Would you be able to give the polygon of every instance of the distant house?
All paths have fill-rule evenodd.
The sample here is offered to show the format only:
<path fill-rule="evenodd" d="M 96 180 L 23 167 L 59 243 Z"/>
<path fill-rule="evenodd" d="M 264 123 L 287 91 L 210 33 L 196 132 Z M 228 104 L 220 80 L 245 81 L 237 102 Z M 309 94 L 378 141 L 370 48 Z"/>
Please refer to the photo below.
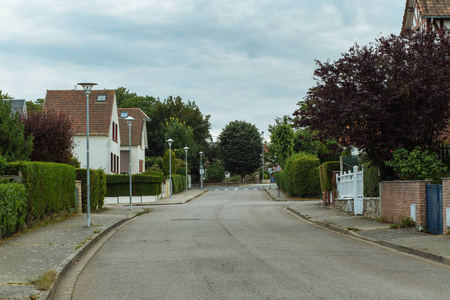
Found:
<path fill-rule="evenodd" d="M 403 19 L 402 30 L 403 31 L 409 30 L 422 32 L 425 31 L 439 31 L 445 28 L 450 28 L 450 0 L 407 0 Z"/>
<path fill-rule="evenodd" d="M 131 144 L 132 174 L 141 173 L 145 171 L 145 149 L 148 149 L 148 144 L 146 123 L 149 119 L 147 115 L 139 108 L 118 108 L 121 141 L 120 146 L 120 173 L 128 173 L 129 167 L 129 159 L 130 155 L 129 150 L 129 127 L 125 120 L 129 115 L 135 119 L 132 124 L 131 129 Z"/>
<path fill-rule="evenodd" d="M 119 173 L 120 159 L 120 145 L 121 141 L 116 96 L 115 90 L 92 90 L 89 99 L 89 159 L 90 168 L 97 169 L 102 168 L 108 174 Z M 44 105 L 45 109 L 51 108 L 57 112 L 64 112 L 72 118 L 75 132 L 75 145 L 74 154 L 80 162 L 82 168 L 86 168 L 87 164 L 86 134 L 87 130 L 86 117 L 87 113 L 86 106 L 86 96 L 83 90 L 47 90 Z"/>
<path fill-rule="evenodd" d="M 26 103 L 25 99 L 3 99 L 4 102 L 10 102 L 11 104 L 11 113 L 13 114 L 17 113 L 20 115 L 24 114 L 27 115 L 27 112 Z"/>

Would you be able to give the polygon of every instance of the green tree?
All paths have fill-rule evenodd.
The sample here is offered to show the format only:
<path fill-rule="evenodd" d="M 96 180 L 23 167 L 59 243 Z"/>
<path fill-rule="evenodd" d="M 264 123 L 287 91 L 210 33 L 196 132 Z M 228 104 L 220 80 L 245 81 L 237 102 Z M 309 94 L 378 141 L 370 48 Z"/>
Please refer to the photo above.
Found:
<path fill-rule="evenodd" d="M 169 176 L 169 169 L 171 169 L 171 172 L 172 174 L 176 174 L 177 164 L 177 162 L 174 151 L 170 151 L 170 149 L 167 149 L 163 158 L 163 172 L 165 176 Z M 171 155 L 171 157 L 169 160 L 169 155 Z"/>
<path fill-rule="evenodd" d="M 177 119 L 172 118 L 166 125 L 166 133 L 164 139 L 166 142 L 169 138 L 173 140 L 172 148 L 175 153 L 176 158 L 184 160 L 185 154 L 184 147 L 189 147 L 190 151 L 188 151 L 188 159 L 191 160 L 195 154 L 197 148 L 193 138 L 193 129 L 189 126 L 184 123 L 182 123 Z"/>
<path fill-rule="evenodd" d="M 24 125 L 19 120 L 19 116 L 16 114 L 11 114 L 11 103 L 0 101 L 0 156 L 2 156 L 8 161 L 29 160 L 29 157 L 33 149 L 33 136 L 29 136 L 27 139 L 24 134 Z"/>
<path fill-rule="evenodd" d="M 214 183 L 218 183 L 222 182 L 225 178 L 225 169 L 222 165 L 220 161 L 216 160 L 215 160 L 207 167 L 205 177 L 208 182 Z"/>
<path fill-rule="evenodd" d="M 242 121 L 235 120 L 231 122 L 223 129 L 218 138 L 220 150 L 221 150 L 223 162 L 225 170 L 231 173 L 238 174 L 243 178 L 248 174 L 254 173 L 261 165 L 261 160 L 260 156 L 261 152 L 262 138 L 258 130 L 255 125 Z"/>
<path fill-rule="evenodd" d="M 290 121 L 288 117 L 284 116 L 283 118 L 275 118 L 276 125 L 269 125 L 270 139 L 271 139 L 270 148 L 273 154 L 273 155 L 277 156 L 282 166 L 284 166 L 284 161 L 288 158 L 293 154 L 294 146 L 294 140 L 295 134 Z"/>

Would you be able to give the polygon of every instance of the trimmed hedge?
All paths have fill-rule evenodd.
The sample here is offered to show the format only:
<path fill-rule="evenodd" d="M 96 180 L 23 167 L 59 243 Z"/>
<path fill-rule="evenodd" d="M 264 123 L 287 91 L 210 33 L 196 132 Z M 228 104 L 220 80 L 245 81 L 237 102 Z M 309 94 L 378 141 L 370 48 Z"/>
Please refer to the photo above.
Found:
<path fill-rule="evenodd" d="M 3 237 L 8 237 L 16 232 L 25 225 L 25 221 L 27 213 L 27 195 L 25 185 L 16 183 L 12 183 L 10 184 L 0 184 L 0 239 Z"/>
<path fill-rule="evenodd" d="M 299 153 L 290 157 L 286 162 L 286 166 L 284 172 L 280 172 L 279 178 L 281 186 L 279 186 L 291 196 L 308 197 L 317 197 L 320 193 L 320 179 L 318 167 L 320 166 L 320 160 L 314 155 L 306 153 Z"/>
<path fill-rule="evenodd" d="M 376 166 L 370 165 L 366 165 L 363 169 L 363 193 L 365 197 L 379 197 L 379 183 L 380 179 L 379 172 L 379 168 Z"/>
<path fill-rule="evenodd" d="M 132 195 L 135 196 L 158 195 L 161 194 L 161 183 L 164 179 L 162 172 L 155 171 L 142 174 L 136 174 L 132 175 Z M 105 195 L 109 197 L 124 196 L 129 196 L 129 175 L 106 175 L 107 191 Z M 148 175 L 153 174 L 155 175 Z"/>
<path fill-rule="evenodd" d="M 333 174 L 333 171 L 339 171 L 340 169 L 340 165 L 339 161 L 327 161 L 329 162 L 325 162 L 319 167 L 320 179 L 320 184 L 322 192 L 328 191 L 332 191 L 332 187 L 331 182 Z"/>
<path fill-rule="evenodd" d="M 94 210 L 102 208 L 104 203 L 104 198 L 107 192 L 106 183 L 106 176 L 104 171 L 100 170 L 90 169 L 90 210 Z M 76 179 L 82 181 L 82 211 L 85 212 L 87 211 L 87 169 L 76 169 Z"/>
<path fill-rule="evenodd" d="M 45 217 L 61 212 L 63 210 L 70 211 L 76 209 L 75 192 L 75 182 L 76 176 L 74 167 L 65 164 L 45 162 L 13 162 L 8 164 L 7 174 L 12 175 L 18 174 L 19 169 L 22 173 L 22 183 L 25 186 L 27 194 L 27 212 L 26 223 L 28 224 L 35 220 L 41 220 Z"/>
<path fill-rule="evenodd" d="M 173 193 L 176 194 L 181 192 L 184 191 L 185 187 L 185 176 L 177 174 L 172 174 Z"/>

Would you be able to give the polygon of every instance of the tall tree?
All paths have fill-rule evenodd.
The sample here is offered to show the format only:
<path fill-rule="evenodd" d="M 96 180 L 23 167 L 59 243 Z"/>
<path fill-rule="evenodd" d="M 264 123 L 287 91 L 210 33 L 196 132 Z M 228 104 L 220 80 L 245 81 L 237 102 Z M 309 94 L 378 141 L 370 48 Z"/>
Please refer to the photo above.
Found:
<path fill-rule="evenodd" d="M 449 123 L 450 115 L 450 85 L 450 35 L 448 29 L 440 35 L 434 31 L 421 34 L 406 34 L 397 36 L 381 37 L 368 46 L 362 47 L 355 45 L 337 61 L 321 63 L 317 61 L 318 67 L 315 71 L 316 84 L 308 93 L 304 102 L 299 102 L 299 107 L 294 114 L 299 117 L 298 126 L 307 126 L 318 131 L 321 137 L 335 138 L 343 145 L 353 145 L 366 152 L 369 159 L 375 162 L 382 162 L 391 158 L 391 150 L 402 148 L 411 149 L 417 145 L 427 149 L 439 142 Z"/>
<path fill-rule="evenodd" d="M 26 137 L 24 133 L 24 125 L 19 120 L 18 114 L 11 114 L 11 102 L 3 102 L 0 98 L 0 156 L 4 157 L 7 161 L 28 160 L 33 148 L 33 137 L 31 136 Z"/>
<path fill-rule="evenodd" d="M 275 120 L 275 125 L 269 125 L 270 138 L 271 142 L 270 144 L 270 148 L 274 155 L 277 156 L 278 160 L 283 167 L 286 159 L 290 157 L 293 153 L 294 147 L 294 131 L 292 127 L 292 123 L 289 119 L 287 115 L 282 118 L 277 117 Z"/>
<path fill-rule="evenodd" d="M 28 113 L 28 116 L 24 115 L 21 116 L 21 120 L 24 125 L 25 136 L 29 137 L 34 136 L 33 144 L 34 142 L 33 150 L 30 156 L 30 160 L 37 161 L 53 162 L 64 163 L 68 163 L 72 155 L 72 151 L 74 147 L 74 132 L 72 126 L 72 120 L 66 115 L 63 112 L 57 113 L 52 109 L 44 109 L 41 111 L 32 111 Z"/>
<path fill-rule="evenodd" d="M 258 130 L 255 125 L 242 121 L 237 120 L 227 124 L 218 137 L 219 147 L 221 151 L 223 163 L 226 171 L 231 173 L 238 174 L 243 178 L 248 174 L 254 173 L 261 165 L 261 160 L 260 156 L 261 152 L 262 138 Z"/>

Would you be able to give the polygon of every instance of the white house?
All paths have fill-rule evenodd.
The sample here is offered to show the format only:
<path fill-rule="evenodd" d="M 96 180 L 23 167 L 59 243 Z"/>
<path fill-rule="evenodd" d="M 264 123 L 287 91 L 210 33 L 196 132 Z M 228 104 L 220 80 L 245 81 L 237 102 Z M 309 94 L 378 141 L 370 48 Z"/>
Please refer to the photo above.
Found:
<path fill-rule="evenodd" d="M 11 111 L 13 114 L 17 113 L 20 115 L 24 114 L 27 115 L 27 110 L 26 103 L 25 99 L 3 99 L 3 102 L 7 103 L 7 102 L 11 103 Z"/>
<path fill-rule="evenodd" d="M 148 147 L 147 131 L 146 121 L 150 120 L 146 114 L 139 108 L 118 108 L 120 133 L 121 141 L 120 146 L 120 173 L 128 173 L 129 167 L 129 159 L 130 155 L 129 150 L 129 128 L 125 120 L 129 115 L 135 119 L 132 124 L 131 129 L 131 162 L 132 160 L 131 171 L 132 174 L 141 173 L 145 171 L 145 151 Z"/>
<path fill-rule="evenodd" d="M 422 32 L 425 31 L 439 31 L 445 28 L 450 28 L 450 0 L 407 0 L 402 25 L 402 31 L 409 30 Z"/>
<path fill-rule="evenodd" d="M 103 168 L 106 174 L 110 174 L 119 173 L 120 159 L 120 145 L 121 141 L 119 120 L 115 90 L 92 90 L 89 99 L 89 159 L 90 168 L 96 169 Z M 64 112 L 72 118 L 75 135 L 75 148 L 73 152 L 80 162 L 82 168 L 86 168 L 87 164 L 87 152 L 86 141 L 87 123 L 86 96 L 83 90 L 47 90 L 44 104 L 44 108 L 51 108 L 58 112 Z"/>

